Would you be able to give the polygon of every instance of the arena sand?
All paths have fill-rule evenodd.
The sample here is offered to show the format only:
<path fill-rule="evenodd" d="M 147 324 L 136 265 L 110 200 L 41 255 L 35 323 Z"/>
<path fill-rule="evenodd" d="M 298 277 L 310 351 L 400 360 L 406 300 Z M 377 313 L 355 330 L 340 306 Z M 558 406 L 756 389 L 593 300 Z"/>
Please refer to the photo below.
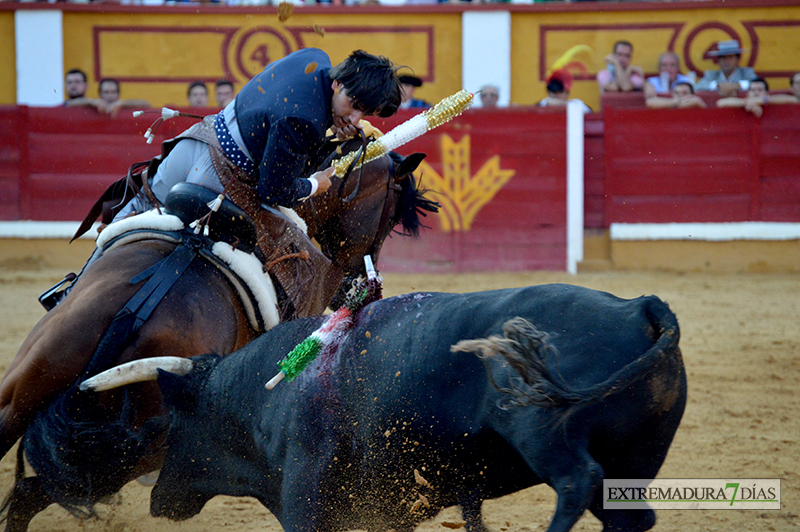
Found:
<path fill-rule="evenodd" d="M 386 296 L 412 291 L 442 291 L 461 292 L 557 282 L 575 284 L 610 292 L 626 299 L 654 293 L 667 301 L 678 316 L 682 332 L 681 343 L 688 375 L 689 399 L 684 417 L 659 476 L 663 478 L 782 478 L 782 509 L 778 511 L 659 511 L 655 530 L 691 532 L 749 530 L 800 531 L 800 391 L 800 275 L 766 274 L 734 275 L 621 272 L 584 273 L 574 276 L 550 271 L 506 274 L 428 275 L 385 274 Z M 53 505 L 34 519 L 30 530 L 77 532 L 189 532 L 215 530 L 276 532 L 282 530 L 273 516 L 254 499 L 218 497 L 209 502 L 200 515 L 181 524 L 153 518 L 148 515 L 149 489 L 134 482 L 125 487 L 115 500 L 97 507 L 101 518 L 82 521 Z M 44 313 L 35 297 L 63 276 L 65 270 L 35 259 L 8 259 L 0 263 L 0 372 L 4 373 L 30 329 Z M 553 491 L 547 486 L 539 486 L 483 504 L 487 525 L 494 531 L 545 531 L 556 502 Z M 12 486 L 15 456 L 12 450 L 0 463 L 0 496 Z M 422 524 L 418 531 L 443 531 L 442 522 L 459 520 L 457 509 L 448 508 L 435 519 Z M 601 523 L 587 513 L 572 530 L 601 531 Z"/>

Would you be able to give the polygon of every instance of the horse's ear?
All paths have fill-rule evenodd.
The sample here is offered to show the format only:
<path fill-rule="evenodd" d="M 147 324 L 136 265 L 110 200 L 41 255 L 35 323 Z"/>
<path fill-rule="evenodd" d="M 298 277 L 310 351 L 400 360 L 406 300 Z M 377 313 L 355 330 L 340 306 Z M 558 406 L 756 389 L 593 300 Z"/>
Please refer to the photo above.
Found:
<path fill-rule="evenodd" d="M 405 157 L 398 167 L 396 174 L 396 179 L 401 180 L 412 174 L 418 167 L 427 154 L 417 152 Z"/>

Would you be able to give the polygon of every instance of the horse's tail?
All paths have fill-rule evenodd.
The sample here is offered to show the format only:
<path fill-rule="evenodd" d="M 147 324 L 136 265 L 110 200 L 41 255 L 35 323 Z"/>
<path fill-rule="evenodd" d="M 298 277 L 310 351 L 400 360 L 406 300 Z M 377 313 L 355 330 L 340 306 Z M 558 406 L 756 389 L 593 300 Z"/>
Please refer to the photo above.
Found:
<path fill-rule="evenodd" d="M 547 361 L 555 358 L 556 350 L 549 342 L 549 336 L 521 317 L 510 319 L 503 325 L 504 337 L 494 336 L 483 339 L 462 341 L 452 347 L 451 351 L 479 352 L 478 356 L 484 360 L 492 385 L 500 391 L 513 396 L 512 406 L 575 407 L 602 400 L 645 378 L 661 367 L 661 362 L 681 357 L 678 346 L 679 334 L 677 319 L 665 303 L 654 297 L 647 301 L 646 316 L 657 336 L 654 343 L 645 353 L 615 372 L 602 382 L 581 389 L 570 386 Z M 513 379 L 507 389 L 497 386 L 487 359 L 501 355 L 521 377 L 521 381 Z"/>

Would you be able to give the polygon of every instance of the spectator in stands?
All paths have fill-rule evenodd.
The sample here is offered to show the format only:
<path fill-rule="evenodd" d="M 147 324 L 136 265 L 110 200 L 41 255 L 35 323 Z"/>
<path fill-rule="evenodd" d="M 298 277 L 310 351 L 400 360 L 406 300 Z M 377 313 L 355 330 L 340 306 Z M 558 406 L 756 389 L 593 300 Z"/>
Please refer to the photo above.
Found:
<path fill-rule="evenodd" d="M 206 107 L 208 104 L 208 90 L 206 84 L 201 81 L 195 81 L 190 84 L 187 91 L 188 105 L 192 107 Z"/>
<path fill-rule="evenodd" d="M 570 100 L 569 95 L 573 79 L 572 75 L 566 70 L 560 69 L 553 72 L 547 81 L 547 87 L 548 96 L 541 100 L 537 105 L 541 107 L 565 107 Z M 592 112 L 591 110 L 582 100 L 574 99 L 581 103 L 584 114 Z"/>
<path fill-rule="evenodd" d="M 770 103 L 800 103 L 800 72 L 798 72 L 789 77 L 791 94 L 775 94 L 769 95 Z"/>
<path fill-rule="evenodd" d="M 797 72 L 790 77 L 790 88 L 794 97 L 800 102 L 800 72 Z"/>
<path fill-rule="evenodd" d="M 223 108 L 234 99 L 235 95 L 234 87 L 232 82 L 226 79 L 220 79 L 215 84 L 215 96 L 217 104 L 220 108 Z"/>
<path fill-rule="evenodd" d="M 754 116 L 759 117 L 763 114 L 763 106 L 769 104 L 800 103 L 800 98 L 794 95 L 794 88 L 792 95 L 779 94 L 777 95 L 770 95 L 768 82 L 762 78 L 758 77 L 750 81 L 747 96 L 744 98 L 733 97 L 721 98 L 716 102 L 717 107 L 740 107 L 753 114 Z M 791 78 L 793 84 L 795 79 L 800 77 L 800 72 Z"/>
<path fill-rule="evenodd" d="M 644 72 L 642 68 L 631 64 L 633 49 L 633 45 L 627 41 L 621 40 L 614 43 L 613 53 L 606 56 L 605 60 L 607 68 L 600 71 L 597 75 L 597 81 L 599 85 L 601 93 L 608 92 L 625 92 L 637 90 L 641 90 L 644 83 Z"/>
<path fill-rule="evenodd" d="M 423 100 L 414 98 L 414 93 L 417 88 L 422 86 L 422 80 L 416 76 L 410 75 L 402 75 L 398 77 L 401 84 L 402 98 L 401 109 L 416 108 L 430 108 L 431 106 L 428 102 Z"/>
<path fill-rule="evenodd" d="M 100 81 L 98 90 L 100 99 L 109 104 L 119 101 L 120 95 L 120 86 L 118 80 L 111 78 L 105 78 Z"/>
<path fill-rule="evenodd" d="M 149 102 L 139 99 L 120 99 L 120 85 L 118 80 L 110 78 L 105 78 L 99 82 L 98 88 L 99 98 L 90 98 L 85 96 L 85 88 L 82 89 L 83 96 L 70 96 L 70 99 L 65 102 L 64 106 L 76 107 L 80 106 L 87 107 L 92 107 L 100 113 L 116 116 L 121 108 L 142 107 L 150 107 Z M 67 85 L 68 95 L 77 94 L 81 91 L 81 85 L 86 85 L 86 82 L 75 82 L 80 79 L 85 79 L 82 72 L 74 70 L 67 74 Z M 72 81 L 72 87 L 70 87 L 70 81 Z"/>
<path fill-rule="evenodd" d="M 717 42 L 717 50 L 709 52 L 709 56 L 714 57 L 720 68 L 719 70 L 710 70 L 705 72 L 703 78 L 697 83 L 696 90 L 701 91 L 717 91 L 723 97 L 736 96 L 737 90 L 748 90 L 750 81 L 756 78 L 756 74 L 752 68 L 739 66 L 741 55 L 745 50 L 740 47 L 737 39 Z"/>
<path fill-rule="evenodd" d="M 671 51 L 668 51 L 661 54 L 658 61 L 658 68 L 660 75 L 647 78 L 643 88 L 645 99 L 655 96 L 657 94 L 669 94 L 677 83 L 692 83 L 691 79 L 680 72 L 680 60 L 677 54 Z M 661 83 L 665 80 L 667 81 L 666 85 Z"/>
<path fill-rule="evenodd" d="M 698 96 L 694 94 L 694 89 L 692 83 L 688 81 L 678 81 L 673 84 L 671 92 L 669 96 L 661 96 L 654 92 L 645 100 L 648 108 L 702 108 L 706 107 L 704 100 Z M 647 96 L 649 90 L 645 89 L 645 95 Z"/>
<path fill-rule="evenodd" d="M 148 101 L 141 99 L 120 99 L 120 84 L 118 80 L 111 78 L 105 78 L 100 81 L 99 86 L 100 103 L 94 104 L 98 111 L 107 113 L 111 116 L 116 116 L 120 109 L 125 108 L 142 108 L 151 107 Z"/>
<path fill-rule="evenodd" d="M 479 92 L 481 104 L 482 108 L 495 108 L 498 106 L 499 96 L 499 86 L 489 84 L 482 87 Z"/>
<path fill-rule="evenodd" d="M 76 68 L 68 71 L 65 76 L 65 83 L 67 98 L 65 105 L 71 100 L 85 98 L 85 94 L 88 87 L 87 78 L 85 72 Z"/>

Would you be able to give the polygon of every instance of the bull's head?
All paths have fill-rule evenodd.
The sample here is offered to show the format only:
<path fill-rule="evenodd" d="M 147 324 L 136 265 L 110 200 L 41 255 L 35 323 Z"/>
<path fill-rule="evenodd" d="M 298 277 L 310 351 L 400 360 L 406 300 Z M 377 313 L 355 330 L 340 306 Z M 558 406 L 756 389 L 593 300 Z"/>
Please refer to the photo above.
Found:
<path fill-rule="evenodd" d="M 240 396 L 238 400 L 229 396 L 229 392 L 240 389 L 241 382 L 214 378 L 214 369 L 222 358 L 215 355 L 203 355 L 185 359 L 167 357 L 140 360 L 115 368 L 82 383 L 83 390 L 104 390 L 135 382 L 157 379 L 165 406 L 170 410 L 171 420 L 167 441 L 168 450 L 158 480 L 151 493 L 151 515 L 158 517 L 166 517 L 173 520 L 185 520 L 197 515 L 211 498 L 219 494 L 235 496 L 256 496 L 266 504 L 270 497 L 264 486 L 271 485 L 265 456 L 255 443 L 254 428 L 246 423 L 253 417 L 245 415 L 243 420 L 235 414 L 245 410 L 241 402 L 250 400 L 252 393 L 232 394 Z M 256 386 L 266 394 L 263 383 Z M 254 411 L 252 403 L 248 412 Z"/>
<path fill-rule="evenodd" d="M 151 496 L 151 514 L 158 517 L 166 517 L 173 520 L 186 520 L 199 513 L 203 507 L 217 492 L 204 490 L 202 486 L 212 478 L 211 472 L 217 463 L 209 453 L 208 447 L 213 438 L 209 438 L 209 433 L 215 430 L 206 423 L 208 417 L 203 414 L 201 392 L 210 370 L 221 357 L 206 355 L 190 359 L 174 357 L 160 357 L 138 360 L 111 369 L 83 382 L 81 390 L 102 391 L 141 381 L 158 380 L 164 403 L 170 409 L 171 421 L 167 442 L 168 453 Z"/>

